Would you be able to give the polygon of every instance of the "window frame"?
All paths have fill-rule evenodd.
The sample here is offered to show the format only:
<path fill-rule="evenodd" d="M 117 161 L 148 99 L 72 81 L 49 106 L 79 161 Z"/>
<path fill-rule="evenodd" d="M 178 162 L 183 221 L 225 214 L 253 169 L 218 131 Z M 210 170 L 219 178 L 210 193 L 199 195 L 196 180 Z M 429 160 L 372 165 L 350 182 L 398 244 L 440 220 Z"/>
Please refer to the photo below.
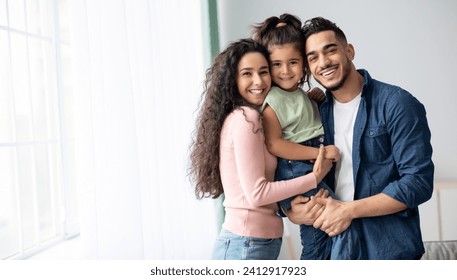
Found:
<path fill-rule="evenodd" d="M 16 228 L 10 232 L 18 232 L 17 239 L 13 240 L 16 244 L 7 251 L 1 252 L 0 259 L 25 259 L 54 245 L 79 234 L 77 218 L 68 213 L 76 213 L 74 204 L 69 201 L 77 199 L 71 191 L 72 185 L 70 181 L 69 167 L 71 158 L 70 133 L 67 129 L 68 123 L 72 119 L 71 110 L 67 110 L 64 81 L 65 77 L 62 53 L 62 46 L 70 47 L 69 41 L 62 38 L 61 21 L 61 8 L 66 8 L 66 0 L 61 1 L 53 0 L 42 0 L 38 4 L 25 0 L 3 0 L 5 21 L 0 21 L 0 32 L 4 32 L 7 38 L 6 49 L 8 53 L 6 57 L 6 71 L 7 75 L 5 87 L 7 89 L 5 99 L 11 100 L 7 106 L 12 106 L 9 111 L 11 130 L 11 141 L 0 140 L 0 149 L 12 149 L 3 151 L 11 154 L 12 184 L 3 188 L 13 188 L 14 197 L 14 214 L 10 216 L 11 220 L 16 219 L 12 226 Z M 17 139 L 15 103 L 16 94 L 13 83 L 12 37 L 23 38 L 25 46 L 26 75 L 28 79 L 28 88 L 25 92 L 30 103 L 31 139 L 27 140 Z M 30 82 L 31 76 L 31 40 L 37 40 L 38 48 L 48 47 L 49 54 L 42 69 L 46 70 L 43 74 L 46 79 L 43 83 L 49 86 L 43 95 L 48 96 L 52 95 L 52 100 L 46 99 L 43 110 L 45 127 L 53 132 L 46 131 L 44 139 L 36 138 L 34 122 L 35 116 L 32 97 L 34 89 Z M 24 216 L 21 210 L 23 195 L 21 196 L 20 172 L 21 164 L 29 164 L 32 173 L 28 188 L 32 190 L 31 199 L 33 206 L 33 214 L 31 232 L 24 228 Z M 48 164 L 44 168 L 48 176 L 48 187 L 45 199 L 41 199 L 38 192 L 37 188 L 39 184 L 35 172 L 37 168 L 43 168 L 37 160 L 37 149 L 44 149 L 45 154 L 44 161 Z M 47 34 L 39 34 L 28 31 L 42 29 L 36 27 L 32 28 L 27 23 L 29 14 L 28 7 L 30 3 L 41 10 L 39 22 L 49 28 Z M 40 234 L 40 221 L 39 204 L 41 200 L 43 205 L 48 202 L 52 205 L 46 205 L 49 209 L 51 222 L 49 234 L 44 235 Z M 10 26 L 10 6 L 13 2 L 23 8 L 24 24 L 24 30 Z M 17 151 L 22 149 L 28 150 L 30 154 L 30 162 L 22 163 Z M 31 235 L 30 242 L 24 243 L 25 234 Z M 47 15 L 47 19 L 42 18 Z"/>

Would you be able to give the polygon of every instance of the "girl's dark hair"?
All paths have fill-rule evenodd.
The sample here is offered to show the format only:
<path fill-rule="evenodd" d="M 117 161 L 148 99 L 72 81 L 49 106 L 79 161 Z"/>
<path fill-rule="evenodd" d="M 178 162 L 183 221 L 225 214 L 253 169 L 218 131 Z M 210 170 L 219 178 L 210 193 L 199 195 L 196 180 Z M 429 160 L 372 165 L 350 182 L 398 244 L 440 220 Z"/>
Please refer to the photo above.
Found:
<path fill-rule="evenodd" d="M 305 39 L 301 31 L 301 21 L 297 16 L 285 13 L 278 17 L 274 16 L 268 18 L 263 22 L 253 26 L 252 34 L 252 38 L 266 47 L 270 51 L 271 46 L 279 46 L 290 43 L 294 45 L 300 52 L 305 63 L 306 60 L 305 49 Z M 300 80 L 299 87 L 306 83 L 309 85 L 309 74 L 305 66 L 303 70 L 304 76 L 301 82 Z"/>
<path fill-rule="evenodd" d="M 191 180 L 195 185 L 195 193 L 198 199 L 205 197 L 217 198 L 223 193 L 223 189 L 220 175 L 219 166 L 220 154 L 219 156 L 220 138 L 221 130 L 225 119 L 232 111 L 241 106 L 249 106 L 255 108 L 245 101 L 238 90 L 237 81 L 238 64 L 245 54 L 253 52 L 260 52 L 268 62 L 268 52 L 264 46 L 251 39 L 242 39 L 228 45 L 224 51 L 217 55 L 212 65 L 206 72 L 206 77 L 203 86 L 203 91 L 200 102 L 200 108 L 196 123 L 196 128 L 193 134 L 192 143 L 190 147 L 190 162 L 189 175 Z"/>

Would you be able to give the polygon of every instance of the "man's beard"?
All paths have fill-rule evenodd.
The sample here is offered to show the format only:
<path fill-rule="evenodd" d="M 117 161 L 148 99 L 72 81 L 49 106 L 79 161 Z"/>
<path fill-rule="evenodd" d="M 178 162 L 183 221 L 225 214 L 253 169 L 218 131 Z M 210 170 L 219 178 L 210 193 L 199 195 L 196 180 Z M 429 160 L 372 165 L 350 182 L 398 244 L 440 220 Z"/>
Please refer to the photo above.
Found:
<path fill-rule="evenodd" d="M 348 77 L 351 70 L 349 61 L 346 61 L 348 62 L 344 65 L 343 72 L 343 76 L 341 80 L 336 84 L 332 86 L 326 86 L 318 80 L 316 79 L 317 82 L 321 85 L 327 90 L 332 91 L 336 91 L 343 87 Z"/>
<path fill-rule="evenodd" d="M 341 80 L 336 85 L 330 86 L 326 86 L 318 80 L 317 80 L 319 84 L 321 84 L 326 90 L 333 91 L 339 90 L 344 84 L 347 79 L 348 75 L 349 74 L 345 73 Z"/>

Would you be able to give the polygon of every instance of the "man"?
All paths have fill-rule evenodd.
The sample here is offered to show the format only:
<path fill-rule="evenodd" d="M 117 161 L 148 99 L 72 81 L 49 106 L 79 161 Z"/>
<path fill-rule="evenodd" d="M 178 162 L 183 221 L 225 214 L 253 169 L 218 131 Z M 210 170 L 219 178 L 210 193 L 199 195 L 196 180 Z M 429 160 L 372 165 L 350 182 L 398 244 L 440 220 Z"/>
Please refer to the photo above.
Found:
<path fill-rule="evenodd" d="M 335 185 L 335 191 L 339 200 L 335 200 L 320 194 L 306 203 L 307 199 L 300 197 L 293 202 L 292 210 L 288 212 L 289 219 L 296 223 L 313 222 L 314 227 L 319 228 L 331 236 L 339 234 L 351 225 L 357 228 L 361 237 L 362 250 L 367 259 L 420 259 L 424 252 L 420 228 L 418 206 L 431 198 L 433 190 L 434 166 L 432 160 L 431 134 L 427 122 L 424 106 L 408 92 L 398 87 L 374 80 L 366 70 L 357 70 L 352 62 L 355 54 L 353 46 L 348 43 L 342 30 L 329 20 L 318 17 L 305 22 L 302 30 L 306 40 L 306 55 L 307 67 L 317 82 L 326 88 L 326 98 L 321 105 L 320 109 L 326 137 L 326 145 L 334 144 L 341 150 L 341 158 L 334 170 L 328 177 L 328 185 Z"/>

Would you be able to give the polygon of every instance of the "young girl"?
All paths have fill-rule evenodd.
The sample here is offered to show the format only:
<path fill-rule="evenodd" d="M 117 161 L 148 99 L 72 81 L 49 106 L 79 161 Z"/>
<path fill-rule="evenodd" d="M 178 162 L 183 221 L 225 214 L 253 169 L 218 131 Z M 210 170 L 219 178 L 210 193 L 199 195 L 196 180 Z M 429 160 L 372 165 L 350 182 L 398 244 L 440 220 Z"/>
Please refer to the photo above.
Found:
<path fill-rule="evenodd" d="M 312 173 L 286 181 L 273 182 L 276 165 L 276 157 L 270 154 L 265 147 L 261 116 L 257 109 L 263 102 L 271 86 L 271 80 L 267 58 L 269 53 L 263 46 L 250 39 L 244 39 L 231 44 L 215 58 L 213 65 L 207 70 L 201 107 L 197 121 L 195 138 L 191 147 L 191 161 L 190 174 L 195 184 L 195 191 L 198 198 L 208 197 L 217 198 L 224 192 L 225 198 L 224 204 L 226 212 L 225 220 L 213 251 L 213 259 L 277 259 L 281 246 L 283 231 L 282 217 L 277 216 L 277 201 L 315 188 L 331 168 L 332 162 L 323 158 L 325 150 L 321 148 Z"/>
<path fill-rule="evenodd" d="M 274 84 L 261 107 L 267 147 L 269 152 L 278 157 L 278 163 L 274 180 L 286 180 L 309 173 L 313 168 L 312 160 L 316 159 L 319 149 L 324 141 L 324 132 L 317 105 L 302 89 L 303 83 L 309 83 L 307 74 L 304 66 L 305 48 L 304 38 L 301 32 L 301 21 L 296 17 L 288 14 L 284 14 L 279 17 L 270 17 L 260 24 L 254 27 L 253 38 L 267 48 L 269 53 L 271 76 Z M 303 248 L 302 250 L 301 259 L 350 259 L 359 258 L 357 251 L 359 250 L 357 232 L 351 229 L 332 240 L 326 233 L 309 225 L 300 225 L 300 235 Z M 333 145 L 325 147 L 327 160 L 337 161 L 340 156 L 338 148 Z M 326 189 L 332 197 L 336 196 L 323 181 L 318 187 L 304 194 L 309 197 L 315 195 L 319 189 Z M 278 203 L 285 214 L 291 208 L 290 203 L 293 197 Z M 318 93 L 316 88 L 312 93 Z"/>

